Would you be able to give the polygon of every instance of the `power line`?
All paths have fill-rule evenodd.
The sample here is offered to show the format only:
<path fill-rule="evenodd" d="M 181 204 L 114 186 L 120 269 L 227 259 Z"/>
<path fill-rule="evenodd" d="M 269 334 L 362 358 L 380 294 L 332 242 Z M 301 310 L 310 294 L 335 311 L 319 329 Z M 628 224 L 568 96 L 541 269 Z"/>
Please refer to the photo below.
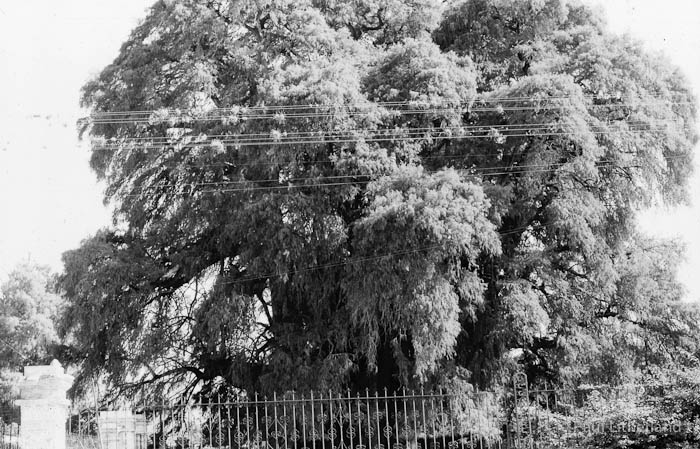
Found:
<path fill-rule="evenodd" d="M 308 103 L 248 106 L 235 105 L 230 107 L 220 107 L 203 110 L 196 110 L 196 108 L 170 109 L 166 108 L 158 109 L 113 111 L 103 111 L 93 112 L 89 117 L 95 117 L 140 114 L 194 112 L 198 113 L 219 112 L 234 112 L 288 110 L 321 109 L 325 108 L 335 110 L 364 107 L 395 107 L 436 108 L 452 109 L 466 107 L 480 103 L 538 102 L 549 101 L 570 100 L 613 101 L 608 104 L 593 103 L 594 105 L 609 106 L 621 105 L 628 101 L 634 101 L 638 98 L 629 97 L 609 97 L 594 95 L 576 95 L 556 96 L 540 95 L 538 96 L 492 96 L 477 97 L 468 102 L 436 102 L 416 100 L 404 101 L 367 101 L 351 103 L 333 104 Z M 677 100 L 670 101 L 674 98 L 681 98 L 684 104 L 695 104 L 686 100 L 690 95 L 680 94 L 650 94 L 637 99 L 641 100 L 659 99 L 663 103 L 681 103 Z M 631 106 L 639 103 L 626 103 Z"/>
<path fill-rule="evenodd" d="M 424 114 L 454 111 L 467 112 L 479 112 L 482 104 L 505 103 L 535 103 L 535 105 L 520 108 L 516 106 L 506 106 L 508 111 L 547 109 L 561 108 L 562 105 L 548 105 L 543 103 L 568 100 L 584 100 L 593 102 L 581 106 L 591 108 L 633 107 L 663 105 L 697 105 L 696 101 L 688 101 L 689 95 L 679 93 L 670 95 L 662 94 L 654 94 L 636 98 L 621 96 L 582 95 L 578 96 L 532 96 L 510 97 L 487 97 L 477 98 L 470 102 L 456 103 L 441 103 L 422 101 L 364 102 L 337 104 L 310 104 L 242 106 L 220 107 L 205 110 L 194 108 L 171 108 L 117 111 L 98 111 L 82 117 L 69 113 L 70 120 L 78 120 L 87 123 L 96 120 L 142 115 L 138 120 L 144 120 L 154 114 L 190 115 L 190 119 L 194 117 L 219 113 L 226 118 L 231 118 L 230 113 L 237 113 L 240 117 L 263 118 L 274 118 L 274 114 L 265 117 L 258 113 L 271 113 L 275 111 L 298 110 L 327 110 L 335 112 L 350 111 L 361 115 L 365 112 L 351 110 L 357 108 L 378 106 L 385 108 L 414 108 L 412 109 L 389 109 L 383 112 L 396 112 Z M 61 112 L 39 112 L 28 114 L 25 118 L 50 120 L 68 117 Z M 310 113 L 310 117 L 327 117 L 329 112 Z M 490 112 L 504 110 L 497 107 L 486 108 Z M 0 114 L 4 117 L 13 115 L 7 111 Z M 610 103 L 594 103 L 597 102 L 610 101 Z M 119 124 L 119 119 L 113 124 Z M 259 114 L 247 114 L 251 112 Z M 100 123 L 112 123 L 108 121 Z"/>
<path fill-rule="evenodd" d="M 464 140 L 490 138 L 495 139 L 513 137 L 528 137 L 569 136 L 577 134 L 577 131 L 553 131 L 545 132 L 548 128 L 542 128 L 490 129 L 485 129 L 481 131 L 472 131 L 472 134 L 445 134 L 433 135 L 425 131 L 413 131 L 406 129 L 398 129 L 399 135 L 391 135 L 387 132 L 376 136 L 356 136 L 352 135 L 324 136 L 317 138 L 310 137 L 303 140 L 297 139 L 286 139 L 282 136 L 265 138 L 249 139 L 216 139 L 212 141 L 189 142 L 168 144 L 157 142 L 152 145 L 130 145 L 126 142 L 118 144 L 97 144 L 93 145 L 92 151 L 111 151 L 123 149 L 134 150 L 138 149 L 147 150 L 159 149 L 159 147 L 171 147 L 188 148 L 218 145 L 230 145 L 236 147 L 283 145 L 339 144 L 363 142 L 367 143 L 388 142 L 396 143 L 401 142 L 413 142 L 417 139 L 442 140 Z M 610 130 L 582 129 L 580 134 L 607 135 L 617 135 L 632 134 L 666 130 L 668 123 L 679 123 L 672 121 L 666 123 L 642 125 L 635 125 L 631 128 Z M 436 128 L 436 132 L 442 129 Z"/>
<path fill-rule="evenodd" d="M 97 143 L 98 145 L 107 146 L 112 145 L 119 146 L 142 142 L 154 144 L 176 144 L 177 140 L 189 138 L 195 140 L 190 143 L 197 145 L 203 139 L 225 143 L 229 141 L 235 142 L 251 140 L 255 138 L 271 139 L 275 142 L 278 138 L 274 136 L 279 133 L 279 139 L 296 137 L 301 138 L 310 138 L 317 137 L 322 134 L 328 134 L 332 137 L 354 136 L 358 134 L 368 132 L 390 136 L 407 132 L 412 133 L 438 132 L 451 133 L 465 133 L 469 131 L 481 132 L 506 131 L 531 131 L 546 130 L 567 124 L 563 122 L 543 122 L 541 123 L 521 123 L 478 125 L 457 125 L 437 127 L 419 127 L 369 128 L 335 129 L 306 131 L 281 131 L 274 129 L 265 132 L 249 133 L 209 134 L 174 136 L 153 136 L 131 137 L 109 139 L 107 143 Z M 678 123 L 685 123 L 679 119 L 652 119 L 650 120 L 635 120 L 622 122 L 627 126 L 639 127 Z M 606 128 L 614 123 L 599 124 L 590 124 L 594 128 L 608 129 Z"/>
<path fill-rule="evenodd" d="M 324 177 L 310 178 L 296 178 L 296 182 L 310 180 L 315 182 L 303 184 L 284 184 L 271 186 L 249 185 L 242 187 L 207 189 L 188 191 L 149 193 L 154 190 L 159 189 L 180 187 L 182 188 L 215 185 L 242 185 L 248 183 L 252 184 L 263 182 L 280 182 L 280 180 L 272 180 L 226 181 L 219 183 L 190 183 L 159 185 L 143 189 L 139 192 L 120 195 L 121 197 L 130 198 L 157 197 L 167 194 L 191 196 L 197 194 L 251 192 L 326 187 L 356 186 L 370 183 L 380 179 L 369 179 L 371 175 L 363 174 L 353 174 Z M 467 176 L 494 176 L 520 174 L 535 174 L 552 173 L 570 163 L 556 163 L 554 164 L 544 164 L 525 166 L 517 166 L 509 167 L 505 166 L 485 168 L 486 169 L 457 170 L 461 174 Z M 618 168 L 622 169 L 637 168 L 643 168 L 642 164 L 619 164 L 614 161 L 604 161 L 595 164 L 595 168 Z M 667 156 L 665 160 L 681 160 L 688 156 Z M 367 177 L 367 179 L 348 181 L 341 181 L 353 177 Z M 399 178 L 403 175 L 386 175 L 382 178 Z M 427 175 L 437 173 L 428 171 Z M 486 171 L 488 170 L 503 170 L 501 171 Z"/>
<path fill-rule="evenodd" d="M 285 164 L 298 164 L 302 167 L 307 164 L 311 164 L 314 167 L 318 167 L 322 164 L 334 164 L 340 161 L 337 159 L 320 159 L 316 158 L 308 161 L 292 159 L 295 156 L 300 156 L 303 154 L 293 154 L 291 159 L 286 160 L 282 159 L 274 161 L 266 160 L 250 162 L 227 161 L 215 163 L 194 163 L 190 160 L 185 159 L 179 160 L 163 160 L 157 161 L 158 165 L 163 167 L 178 168 L 210 168 L 223 167 L 232 168 L 249 167 L 272 166 L 279 166 Z M 461 154 L 448 154 L 416 156 L 420 161 L 465 159 L 472 157 L 483 157 L 496 156 L 503 158 L 526 154 L 528 149 L 524 149 L 517 151 L 509 151 L 502 154 L 493 151 L 489 152 L 473 152 L 469 151 Z M 152 147 L 143 147 L 142 149 L 157 149 Z M 127 149 L 140 149 L 131 147 Z"/>
<path fill-rule="evenodd" d="M 309 177 L 274 178 L 262 179 L 255 179 L 232 181 L 220 181 L 170 184 L 161 184 L 153 186 L 153 188 L 187 187 L 208 186 L 244 185 L 252 183 L 287 182 L 300 182 L 312 180 L 317 181 L 321 180 L 326 181 L 330 181 L 363 177 L 372 177 L 371 173 L 357 173 L 327 176 Z M 518 173 L 527 172 L 531 169 L 540 169 L 544 168 L 549 169 L 559 168 L 571 162 L 561 162 L 563 163 L 498 166 L 457 170 L 460 174 L 469 175 L 487 175 L 505 173 Z M 596 167 L 605 167 L 616 163 L 615 161 L 605 160 L 596 161 Z M 424 173 L 431 174 L 437 173 L 434 171 L 427 171 Z M 667 158 L 675 159 L 674 155 Z M 279 187 L 289 187 L 287 185 Z M 304 187 L 303 183 L 300 187 Z"/>
<path fill-rule="evenodd" d="M 256 114 L 235 112 L 235 110 L 220 110 L 198 114 L 172 111 L 168 112 L 134 113 L 96 113 L 84 119 L 87 123 L 98 124 L 130 124 L 149 123 L 154 124 L 171 122 L 176 123 L 205 122 L 209 121 L 242 122 L 254 120 L 275 120 L 282 121 L 298 119 L 326 119 L 333 118 L 344 112 L 350 117 L 374 116 L 379 112 L 400 116 L 423 115 L 431 115 L 452 113 L 511 112 L 551 110 L 566 110 L 584 108 L 588 109 L 607 108 L 630 108 L 661 105 L 672 106 L 691 105 L 696 103 L 690 102 L 651 102 L 578 105 L 558 105 L 508 106 L 453 108 L 405 109 L 388 109 L 384 111 L 352 111 L 348 109 L 340 109 L 333 112 L 305 113 L 286 113 L 272 108 L 265 112 Z"/>
<path fill-rule="evenodd" d="M 21 358 L 23 362 L 29 359 L 29 357 L 20 352 L 9 344 L 3 340 L 0 339 L 0 343 L 8 349 L 13 352 Z"/>

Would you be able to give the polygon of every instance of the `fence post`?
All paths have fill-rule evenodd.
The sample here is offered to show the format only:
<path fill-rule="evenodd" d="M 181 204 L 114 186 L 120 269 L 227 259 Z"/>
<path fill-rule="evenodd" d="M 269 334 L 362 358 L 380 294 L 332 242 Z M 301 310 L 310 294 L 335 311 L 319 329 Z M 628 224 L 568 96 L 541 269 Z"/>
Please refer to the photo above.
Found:
<path fill-rule="evenodd" d="M 66 443 L 65 427 L 70 403 L 66 398 L 66 393 L 73 382 L 73 376 L 67 375 L 59 362 L 55 359 L 49 366 L 25 366 L 24 371 L 24 378 L 20 386 L 20 399 L 14 402 L 20 407 L 20 440 L 22 449 L 65 449 Z"/>
<path fill-rule="evenodd" d="M 513 384 L 514 402 L 513 417 L 515 421 L 515 444 L 518 449 L 528 449 L 532 447 L 531 423 L 528 409 L 530 404 L 528 379 L 526 373 L 522 372 L 518 372 L 513 377 Z"/>

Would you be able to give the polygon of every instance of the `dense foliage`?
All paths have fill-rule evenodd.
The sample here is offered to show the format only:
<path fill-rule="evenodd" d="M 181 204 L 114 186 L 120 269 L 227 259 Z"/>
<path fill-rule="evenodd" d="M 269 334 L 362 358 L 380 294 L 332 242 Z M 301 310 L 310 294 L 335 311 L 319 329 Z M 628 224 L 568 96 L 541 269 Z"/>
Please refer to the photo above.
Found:
<path fill-rule="evenodd" d="M 679 302 L 683 294 L 674 276 L 680 253 L 677 245 L 643 238 L 634 227 L 637 213 L 649 205 L 684 202 L 695 141 L 695 102 L 683 77 L 664 58 L 647 53 L 638 42 L 606 32 L 604 21 L 583 4 L 561 0 L 471 0 L 448 4 L 435 0 L 356 0 L 352 2 L 305 0 L 159 0 L 125 43 L 115 61 L 84 87 L 83 102 L 95 114 L 81 125 L 93 143 L 91 166 L 107 186 L 106 199 L 115 206 L 115 224 L 64 255 L 63 291 L 70 304 L 62 328 L 81 356 L 80 384 L 105 373 L 114 385 L 133 392 L 147 385 L 210 391 L 221 386 L 260 390 L 347 387 L 355 389 L 424 385 L 493 384 L 520 365 L 534 377 L 615 382 L 695 360 L 697 345 L 693 315 Z"/>
<path fill-rule="evenodd" d="M 639 449 L 652 447 L 659 449 L 688 449 L 697 447 L 700 440 L 700 387 L 697 370 L 676 374 L 672 384 L 627 385 L 618 388 L 585 386 L 575 391 L 559 390 L 555 402 L 553 393 L 540 393 L 537 405 L 521 408 L 520 417 L 532 425 L 532 431 L 527 433 L 541 446 L 549 448 L 560 448 L 585 449 L 592 448 Z"/>

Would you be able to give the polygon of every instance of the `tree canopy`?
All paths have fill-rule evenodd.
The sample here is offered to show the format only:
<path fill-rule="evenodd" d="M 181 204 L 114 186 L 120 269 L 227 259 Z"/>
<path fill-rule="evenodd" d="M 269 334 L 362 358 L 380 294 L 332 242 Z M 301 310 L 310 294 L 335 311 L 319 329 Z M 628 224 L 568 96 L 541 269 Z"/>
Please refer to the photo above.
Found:
<path fill-rule="evenodd" d="M 684 202 L 695 142 L 696 105 L 687 82 L 674 66 L 632 39 L 609 34 L 601 16 L 574 0 L 469 0 L 453 3 L 430 0 L 291 1 L 287 0 L 159 0 L 125 43 L 116 59 L 83 88 L 82 102 L 93 114 L 80 125 L 92 142 L 91 166 L 106 185 L 105 200 L 114 206 L 114 227 L 98 233 L 64 255 L 63 293 L 69 302 L 62 329 L 81 354 L 79 384 L 104 373 L 115 386 L 134 392 L 149 386 L 207 393 L 223 387 L 262 391 L 338 387 L 357 389 L 423 385 L 442 386 L 464 381 L 487 387 L 520 366 L 532 374 L 572 382 L 629 378 L 672 363 L 693 363 L 696 355 L 695 326 L 675 276 L 679 247 L 640 236 L 635 225 L 638 212 L 654 204 Z"/>

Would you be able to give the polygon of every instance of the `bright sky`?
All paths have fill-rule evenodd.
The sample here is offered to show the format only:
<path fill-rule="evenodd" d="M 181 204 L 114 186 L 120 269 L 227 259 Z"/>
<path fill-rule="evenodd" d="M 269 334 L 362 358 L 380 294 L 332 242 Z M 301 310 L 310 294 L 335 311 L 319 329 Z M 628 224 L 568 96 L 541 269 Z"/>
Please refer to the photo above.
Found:
<path fill-rule="evenodd" d="M 18 262 L 29 259 L 50 266 L 57 271 L 61 270 L 60 256 L 63 251 L 78 246 L 81 240 L 110 222 L 110 215 L 102 203 L 102 190 L 88 166 L 88 149 L 78 143 L 75 123 L 80 114 L 78 104 L 79 90 L 83 83 L 112 61 L 129 32 L 144 13 L 151 0 L 0 0 L 0 281 Z M 695 0 L 607 0 L 603 6 L 612 29 L 619 33 L 627 32 L 646 42 L 649 48 L 666 52 L 694 83 L 696 91 L 700 94 L 700 4 Z M 658 235 L 682 237 L 688 243 L 688 259 L 679 275 L 689 290 L 688 299 L 700 299 L 700 194 L 700 176 L 695 176 L 692 186 L 693 207 L 647 214 L 643 222 L 643 228 Z M 598 0 L 586 0 L 595 5 Z"/>

